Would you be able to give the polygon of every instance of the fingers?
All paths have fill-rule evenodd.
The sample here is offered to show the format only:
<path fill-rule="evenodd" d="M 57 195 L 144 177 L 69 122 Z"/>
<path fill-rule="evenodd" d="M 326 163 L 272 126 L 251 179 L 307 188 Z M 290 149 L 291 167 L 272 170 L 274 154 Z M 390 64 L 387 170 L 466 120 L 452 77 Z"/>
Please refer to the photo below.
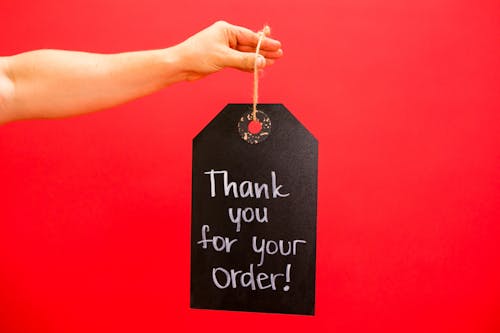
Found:
<path fill-rule="evenodd" d="M 256 56 L 255 53 L 242 52 L 230 49 L 227 59 L 227 66 L 230 67 L 245 71 L 253 71 L 256 60 L 257 62 L 257 69 L 262 69 L 266 66 L 274 63 L 274 59 L 267 59 L 261 55 Z"/>
<path fill-rule="evenodd" d="M 281 43 L 277 40 L 267 37 L 265 37 L 262 41 L 261 45 L 261 49 L 264 50 L 273 51 L 281 49 Z"/>
<path fill-rule="evenodd" d="M 283 52 L 282 49 L 274 50 L 276 51 L 263 50 L 261 49 L 259 53 L 268 59 L 277 59 L 283 56 Z M 239 45 L 236 49 L 239 51 L 244 52 L 251 52 L 255 53 L 256 49 L 255 47 Z"/>
<path fill-rule="evenodd" d="M 258 43 L 260 34 L 243 27 L 231 25 L 232 30 L 235 34 L 237 41 L 237 46 L 244 47 L 253 47 L 255 51 L 255 49 Z M 264 31 L 266 37 L 264 37 L 261 43 L 261 50 L 270 51 L 276 51 L 281 49 L 281 43 L 277 40 L 267 37 L 271 31 L 269 30 Z"/>

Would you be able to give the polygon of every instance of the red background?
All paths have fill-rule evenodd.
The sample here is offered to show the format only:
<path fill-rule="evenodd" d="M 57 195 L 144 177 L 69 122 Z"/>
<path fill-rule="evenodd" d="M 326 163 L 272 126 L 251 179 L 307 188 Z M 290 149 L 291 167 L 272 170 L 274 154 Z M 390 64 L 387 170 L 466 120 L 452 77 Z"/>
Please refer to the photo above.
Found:
<path fill-rule="evenodd" d="M 224 330 L 243 332 L 500 332 L 500 2 L 464 0 L 384 1 L 367 0 L 289 1 L 166 1 L 152 0 L 6 1 L 0 2 L 0 54 L 8 55 L 39 48 L 54 48 L 104 52 L 159 48 L 172 45 L 219 19 L 258 29 L 269 22 L 275 36 L 283 42 L 285 57 L 266 72 L 261 81 L 261 102 L 285 104 L 320 141 L 316 313 L 315 317 L 194 310 L 189 309 L 189 260 L 191 140 L 228 102 L 251 102 L 252 75 L 230 69 L 194 83 L 180 83 L 156 94 L 107 111 L 64 120 L 15 122 L 0 128 L 0 332 L 220 332 Z"/>

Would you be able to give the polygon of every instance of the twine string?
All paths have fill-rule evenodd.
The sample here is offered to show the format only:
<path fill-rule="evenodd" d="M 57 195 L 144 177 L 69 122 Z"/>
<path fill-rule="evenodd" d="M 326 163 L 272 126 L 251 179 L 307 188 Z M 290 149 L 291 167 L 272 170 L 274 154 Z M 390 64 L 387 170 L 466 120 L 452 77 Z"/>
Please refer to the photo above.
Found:
<path fill-rule="evenodd" d="M 257 121 L 257 115 L 258 93 L 258 89 L 259 73 L 257 65 L 257 57 L 259 57 L 261 44 L 265 36 L 269 34 L 270 30 L 269 26 L 265 25 L 267 26 L 264 26 L 263 30 L 259 31 L 259 37 L 258 42 L 256 48 L 256 56 L 254 64 L 254 71 L 253 94 L 253 109 L 252 113 L 253 121 Z"/>

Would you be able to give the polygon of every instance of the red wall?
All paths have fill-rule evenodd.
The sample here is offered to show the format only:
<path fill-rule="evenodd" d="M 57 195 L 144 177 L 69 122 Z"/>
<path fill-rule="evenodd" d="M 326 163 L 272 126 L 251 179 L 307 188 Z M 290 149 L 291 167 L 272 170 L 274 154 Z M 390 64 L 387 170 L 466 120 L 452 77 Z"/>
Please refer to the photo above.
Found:
<path fill-rule="evenodd" d="M 0 333 L 57 332 L 283 332 L 500 332 L 500 1 L 403 0 L 219 1 L 208 2 L 144 0 L 6 1 L 0 2 L 0 54 L 7 55 L 39 48 L 54 48 L 109 52 L 165 47 L 177 42 L 220 18 L 256 29 L 269 22 L 275 36 L 283 41 L 285 57 L 266 72 L 261 82 L 261 102 L 285 104 L 320 141 L 316 317 L 191 310 L 189 306 L 189 260 L 191 140 L 227 103 L 251 101 L 252 75 L 228 70 L 198 82 L 179 84 L 153 95 L 108 111 L 64 120 L 19 122 L 0 127 Z"/>

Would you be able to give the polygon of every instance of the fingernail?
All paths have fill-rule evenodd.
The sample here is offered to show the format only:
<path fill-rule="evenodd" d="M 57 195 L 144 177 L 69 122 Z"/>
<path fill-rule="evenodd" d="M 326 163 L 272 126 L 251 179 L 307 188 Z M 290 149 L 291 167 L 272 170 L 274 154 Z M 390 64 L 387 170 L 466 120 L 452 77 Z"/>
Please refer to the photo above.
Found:
<path fill-rule="evenodd" d="M 258 68 L 262 68 L 265 67 L 266 62 L 265 58 L 261 55 L 258 55 L 256 62 Z"/>

